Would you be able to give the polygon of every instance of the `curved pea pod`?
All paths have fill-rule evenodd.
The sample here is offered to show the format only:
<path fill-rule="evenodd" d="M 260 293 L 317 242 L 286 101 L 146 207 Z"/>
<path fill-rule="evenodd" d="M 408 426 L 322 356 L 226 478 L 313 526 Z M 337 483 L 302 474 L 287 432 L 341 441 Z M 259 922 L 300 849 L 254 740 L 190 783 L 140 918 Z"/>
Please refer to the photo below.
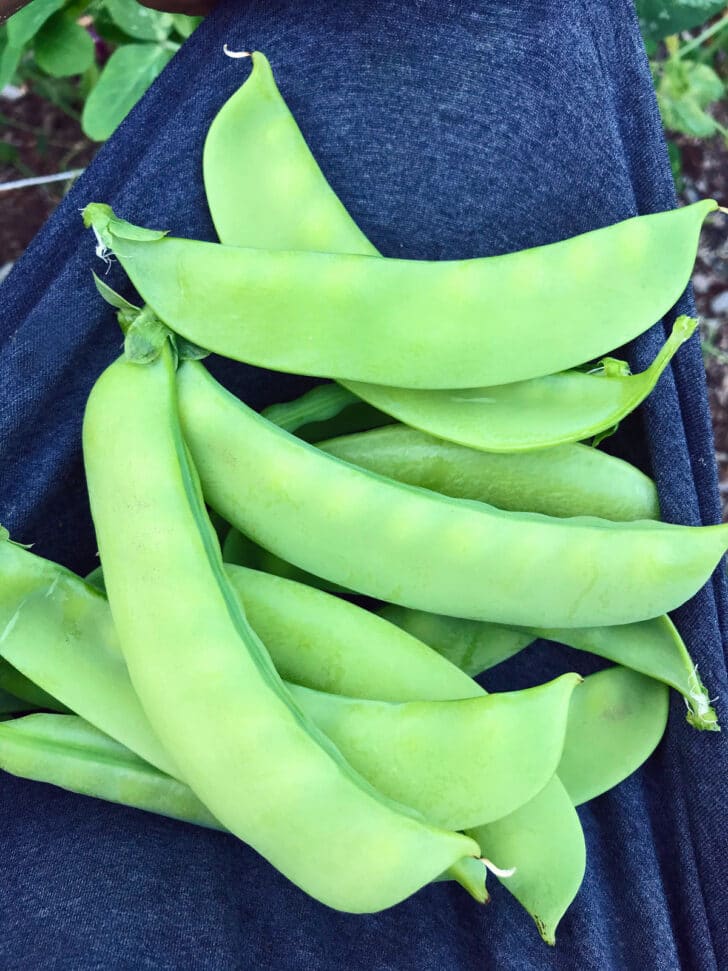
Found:
<path fill-rule="evenodd" d="M 462 835 L 429 825 L 419 814 L 382 796 L 348 765 L 338 750 L 291 699 L 263 645 L 249 625 L 226 579 L 216 538 L 206 513 L 177 419 L 173 362 L 168 344 L 163 346 L 159 360 L 143 366 L 119 360 L 104 372 L 91 393 L 84 418 L 83 443 L 89 494 L 112 615 L 132 681 L 154 731 L 189 785 L 220 822 L 251 845 L 299 887 L 327 905 L 352 912 L 372 912 L 400 902 L 464 857 L 480 855 L 476 842 Z M 180 594 L 190 582 L 195 595 Z M 116 442 L 112 453 L 107 446 L 110 437 Z"/>
<path fill-rule="evenodd" d="M 226 536 L 222 549 L 224 562 L 230 564 L 235 564 L 293 580 L 333 592 L 348 592 L 344 587 L 304 571 L 286 561 L 260 546 L 235 529 L 231 529 Z"/>
<path fill-rule="evenodd" d="M 215 381 L 198 362 L 185 361 L 177 372 L 182 425 L 209 504 L 234 526 L 266 548 L 307 571 L 358 592 L 417 609 L 507 624 L 570 627 L 627 623 L 664 613 L 690 598 L 708 578 L 728 546 L 728 526 L 688 527 L 655 522 L 617 523 L 587 518 L 557 519 L 536 514 L 504 512 L 482 503 L 447 497 L 391 480 L 341 461 L 284 432 L 238 401 Z"/>
<path fill-rule="evenodd" d="M 78 794 L 86 795 L 212 829 L 225 830 L 187 786 L 145 762 L 128 749 L 77 716 L 41 714 L 17 719 L 0 727 L 0 768 L 19 777 L 52 784 Z M 479 860 L 464 859 L 457 864 L 457 874 L 443 874 L 435 879 L 448 879 L 456 875 L 464 887 L 482 903 L 488 899 L 484 884 L 484 867 Z"/>
<path fill-rule="evenodd" d="M 674 304 L 688 283 L 702 221 L 718 205 L 711 199 L 681 209 L 637 217 L 563 241 L 507 255 L 459 261 L 428 262 L 331 253 L 253 249 L 167 237 L 164 232 L 136 227 L 116 217 L 108 206 L 94 203 L 84 209 L 85 222 L 117 257 L 142 297 L 164 323 L 193 343 L 238 360 L 276 370 L 412 388 L 469 388 L 505 384 L 560 371 L 603 355 L 645 331 Z M 585 327 L 584 306 L 588 305 L 589 327 Z"/>
<path fill-rule="evenodd" d="M 394 604 L 388 604 L 378 611 L 378 616 L 423 642 L 471 677 L 476 676 L 517 654 L 534 641 L 534 636 L 530 631 L 494 624 L 428 613 L 424 611 L 408 609 Z"/>
<path fill-rule="evenodd" d="M 699 676 L 698 671 L 681 636 L 669 617 L 661 616 L 646 621 L 615 627 L 593 627 L 581 629 L 535 629 L 530 632 L 535 636 L 562 643 L 577 650 L 589 652 L 616 662 L 672 687 L 682 695 L 687 707 L 687 721 L 694 727 L 701 730 L 720 731 L 716 713 L 710 703 L 709 695 Z"/>
<path fill-rule="evenodd" d="M 556 778 L 534 799 L 510 815 L 487 825 L 471 830 L 486 856 L 498 865 L 504 865 L 503 860 L 516 871 L 503 884 L 532 916 L 543 939 L 553 946 L 557 926 L 579 889 L 585 872 L 586 854 L 584 838 L 579 818 L 565 789 Z"/>
<path fill-rule="evenodd" d="M 694 333 L 698 320 L 682 315 L 676 321 L 669 337 L 650 367 L 638 374 L 631 374 L 625 362 L 607 358 L 592 372 L 573 370 L 495 387 L 447 390 L 390 389 L 380 385 L 347 382 L 347 387 L 366 401 L 404 423 L 444 439 L 479 450 L 510 453 L 530 451 L 583 440 L 610 432 L 647 397 L 678 349 Z"/>
<path fill-rule="evenodd" d="M 532 452 L 518 453 L 483 452 L 442 440 L 403 425 L 394 425 L 319 442 L 319 448 L 345 461 L 385 476 L 454 497 L 481 501 L 505 510 L 535 512 L 557 517 L 592 516 L 618 521 L 660 518 L 656 487 L 652 480 L 630 463 L 586 445 L 569 444 Z"/>
<path fill-rule="evenodd" d="M 326 383 L 316 386 L 292 401 L 272 404 L 263 410 L 263 416 L 288 432 L 294 433 L 308 441 L 317 441 L 323 436 L 327 437 L 339 434 L 348 434 L 390 424 L 394 419 L 369 405 L 339 384 Z M 332 428 L 345 430 L 331 432 Z"/>
<path fill-rule="evenodd" d="M 675 689 L 683 696 L 688 710 L 687 720 L 693 727 L 703 730 L 719 731 L 720 727 L 708 693 L 701 680 L 684 642 L 671 620 L 666 615 L 633 624 L 599 627 L 550 629 L 546 628 L 516 628 L 431 614 L 386 604 L 379 612 L 380 616 L 427 644 L 470 676 L 475 676 L 516 654 L 539 638 L 560 643 L 575 649 L 606 658 Z"/>
<path fill-rule="evenodd" d="M 503 817 L 526 802 L 549 782 L 560 762 L 570 695 L 581 679 L 572 673 L 532 689 L 457 701 L 391 703 L 349 699 L 291 686 L 293 697 L 342 751 L 349 762 L 381 791 L 396 800 L 415 807 L 439 825 L 458 830 Z M 479 777 L 482 789 L 476 786 L 472 777 Z"/>
<path fill-rule="evenodd" d="M 353 604 L 301 584 L 230 565 L 225 569 L 248 617 L 267 644 L 279 670 L 290 679 L 313 688 L 360 698 L 385 699 L 397 702 L 424 699 L 461 699 L 482 697 L 484 690 L 452 664 L 405 632 Z M 83 705 L 84 714 L 104 725 L 108 716 L 107 698 L 111 693 L 118 704 L 134 692 L 122 686 L 129 674 L 114 661 L 107 641 L 103 651 L 95 651 L 95 683 L 87 683 L 82 696 L 75 690 L 76 651 L 88 656 L 94 635 L 92 610 L 73 638 L 58 637 L 64 618 L 49 613 L 47 624 L 40 613 L 51 611 L 51 600 L 38 590 L 35 609 L 24 613 L 23 623 L 33 622 L 36 628 L 16 628 L 4 644 L 30 676 L 51 684 L 57 692 L 73 689 L 74 704 Z M 538 902 L 540 875 L 556 857 L 564 871 L 547 885 L 560 887 L 563 911 L 570 904 L 584 868 L 569 841 L 584 842 L 570 818 L 543 835 L 543 842 L 535 847 L 521 866 L 519 881 L 526 889 L 525 903 Z M 30 587 L 39 576 L 47 579 L 54 565 L 15 546 L 5 564 Z M 482 880 L 465 859 L 449 870 L 476 899 L 482 899 Z M 540 794 L 531 800 L 529 813 L 520 815 L 521 824 L 531 831 L 540 827 Z M 488 851 L 494 859 L 506 864 L 510 845 L 500 846 L 496 833 L 491 839 Z M 64 571 L 64 587 L 87 586 Z M 90 594 L 97 612 L 104 604 L 93 589 Z M 554 779 L 546 789 L 564 788 Z M 96 631 L 109 631 L 102 618 Z M 554 798 L 546 793 L 544 798 L 550 806 Z M 61 678 L 68 683 L 60 689 Z"/>
<path fill-rule="evenodd" d="M 68 711 L 57 699 L 40 688 L 4 659 L 0 658 L 0 691 L 16 698 L 25 703 L 25 708 L 19 710 L 28 710 L 33 708 L 48 709 L 52 711 L 63 712 Z"/>
<path fill-rule="evenodd" d="M 570 709 L 566 741 L 558 770 L 559 777 L 575 806 L 600 795 L 620 783 L 640 767 L 652 753 L 664 734 L 669 713 L 669 693 L 666 685 L 624 667 L 616 666 L 589 676 L 584 681 L 584 693 L 580 691 L 573 696 Z"/>
<path fill-rule="evenodd" d="M 186 785 L 155 768 L 118 742 L 77 716 L 41 713 L 27 716 L 0 724 L 0 768 L 22 778 L 49 783 L 73 792 L 140 809 L 210 828 L 223 829 L 220 825 Z"/>

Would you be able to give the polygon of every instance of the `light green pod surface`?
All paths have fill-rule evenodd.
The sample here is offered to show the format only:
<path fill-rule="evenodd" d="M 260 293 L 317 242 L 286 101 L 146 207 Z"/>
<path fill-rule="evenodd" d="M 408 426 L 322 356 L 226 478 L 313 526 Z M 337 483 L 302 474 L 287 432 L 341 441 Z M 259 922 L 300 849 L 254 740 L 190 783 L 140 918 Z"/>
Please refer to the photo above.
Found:
<path fill-rule="evenodd" d="M 40 688 L 4 659 L 0 659 L 0 691 L 6 692 L 25 702 L 27 707 L 46 708 L 52 711 L 63 712 L 67 710 L 56 698 Z"/>
<path fill-rule="evenodd" d="M 76 716 L 44 714 L 17 719 L 0 727 L 0 768 L 19 777 L 52 784 L 71 791 L 214 829 L 224 829 L 188 787 L 141 760 L 128 749 Z M 474 858 L 465 858 L 457 864 L 457 878 L 481 903 L 487 900 L 482 863 Z M 436 879 L 451 877 L 452 872 Z"/>
<path fill-rule="evenodd" d="M 247 622 L 226 579 L 219 551 L 177 423 L 171 355 L 166 346 L 158 362 L 143 367 L 118 360 L 97 380 L 86 409 L 83 438 L 89 494 L 114 622 L 133 684 L 153 728 L 194 792 L 225 827 L 250 844 L 292 881 L 321 902 L 349 912 L 374 912 L 401 901 L 465 856 L 479 856 L 478 844 L 462 835 L 430 826 L 417 813 L 380 795 L 344 761 L 337 749 L 291 700 L 263 646 Z M 114 460 L 107 447 L 109 439 L 115 440 Z M 189 583 L 194 595 L 183 593 Z"/>
<path fill-rule="evenodd" d="M 116 217 L 107 205 L 92 204 L 84 210 L 85 221 L 117 257 L 144 300 L 164 323 L 193 343 L 232 358 L 276 370 L 410 388 L 468 388 L 509 383 L 560 371 L 608 353 L 645 331 L 675 303 L 689 281 L 702 221 L 718 205 L 711 199 L 681 209 L 637 217 L 566 240 L 510 254 L 470 260 L 429 262 L 332 253 L 254 249 L 167 237 L 163 232 L 136 227 Z"/>
<path fill-rule="evenodd" d="M 400 629 L 350 603 L 301 584 L 229 565 L 226 570 L 250 620 L 268 645 L 278 668 L 289 679 L 325 691 L 359 697 L 398 700 L 481 698 L 483 689 L 452 664 Z M 4 645 L 23 666 L 29 676 L 44 680 L 52 677 L 55 689 L 60 693 L 59 682 L 73 671 L 77 663 L 54 648 L 58 638 L 58 620 L 47 599 L 37 596 L 34 610 L 25 612 L 24 619 L 37 622 L 36 637 L 26 638 L 16 622 Z M 98 725 L 105 725 L 108 694 L 113 693 L 117 703 L 131 692 L 120 688 L 128 674 L 111 660 L 108 641 L 96 654 L 96 679 L 85 698 L 83 710 Z M 19 547 L 13 547 L 12 561 L 5 564 L 29 589 L 41 578 L 52 582 L 52 564 Z M 576 874 L 569 868 L 573 855 L 568 849 L 564 849 L 564 910 L 573 897 Z M 460 860 L 458 876 L 462 883 L 470 876 L 469 892 L 478 899 L 477 875 L 466 873 L 469 863 Z M 541 853 L 537 852 L 525 864 L 533 869 L 535 881 L 539 880 Z M 496 859 L 502 859 L 496 837 L 490 840 L 489 853 Z M 554 840 L 569 838 L 569 830 L 561 828 L 553 834 Z M 555 851 L 546 840 L 542 850 L 548 862 Z M 89 654 L 89 645 L 76 641 L 79 652 Z M 534 816 L 539 814 L 538 796 L 531 803 Z M 50 624 L 44 624 L 40 608 L 49 612 Z M 87 585 L 76 579 L 82 599 Z M 95 591 L 90 591 L 93 602 L 104 604 Z M 10 608 L 0 594 L 0 607 Z M 520 880 L 526 877 L 522 866 Z"/>
<path fill-rule="evenodd" d="M 571 693 L 581 679 L 572 673 L 548 683 L 531 689 L 451 702 L 411 702 L 397 705 L 323 695 L 306 688 L 290 687 L 294 698 L 341 750 L 351 764 L 388 796 L 418 809 L 439 825 L 459 830 L 508 815 L 548 784 L 560 761 Z"/>
<path fill-rule="evenodd" d="M 631 374 L 625 362 L 609 359 L 593 372 L 573 370 L 499 386 L 448 390 L 391 389 L 380 385 L 347 382 L 346 386 L 366 401 L 408 425 L 471 448 L 494 452 L 515 453 L 581 441 L 613 428 L 646 398 L 678 349 L 693 333 L 698 323 L 693 317 L 681 316 L 677 320 L 669 337 L 650 367 L 638 374 Z"/>
<path fill-rule="evenodd" d="M 230 529 L 222 546 L 223 558 L 226 564 L 235 564 L 293 580 L 333 592 L 349 592 L 339 585 L 302 570 L 263 548 L 235 529 Z"/>
<path fill-rule="evenodd" d="M 457 671 L 451 681 L 462 680 L 470 692 L 466 700 L 392 702 L 360 700 L 289 685 L 295 701 L 338 747 L 347 761 L 381 792 L 416 809 L 437 825 L 458 829 L 504 815 L 530 799 L 552 778 L 561 757 L 571 692 L 580 679 L 574 673 L 529 690 L 486 696 Z M 42 686 L 51 687 L 75 712 L 165 772 L 180 779 L 180 772 L 160 745 L 135 695 L 106 605 L 97 603 L 91 612 L 78 609 L 85 600 L 82 581 L 71 584 L 65 576 L 50 591 L 33 593 L 21 606 L 16 623 L 0 647 Z M 297 596 L 299 584 L 280 584 L 252 571 L 236 571 L 242 590 L 241 603 L 253 605 L 247 614 L 254 628 L 259 612 L 268 630 L 265 599 L 272 599 L 283 619 L 272 618 L 271 654 L 277 662 L 277 647 L 290 652 L 288 631 L 293 630 L 294 649 L 312 628 L 327 647 L 318 651 L 319 668 L 325 666 L 337 649 L 329 643 L 352 629 L 359 638 L 371 637 L 384 657 L 390 626 L 380 620 L 358 626 L 356 621 L 371 616 L 361 609 L 322 611 L 312 621 L 306 615 L 306 597 Z M 395 632 L 393 649 L 399 658 L 399 680 L 404 680 L 404 656 L 411 647 L 415 670 L 427 666 L 431 679 L 434 667 L 419 657 L 432 651 Z M 336 634 L 326 639 L 322 625 L 342 620 Z M 347 675 L 337 680 L 336 688 L 348 687 Z M 440 661 L 446 685 L 450 666 Z M 300 603 L 302 636 L 296 629 Z M 263 610 L 255 610 L 263 589 Z M 409 683 L 399 694 L 414 690 Z M 385 680 L 380 665 L 375 674 Z"/>
<path fill-rule="evenodd" d="M 547 943 L 554 944 L 556 927 L 577 893 L 583 878 L 586 862 L 585 842 L 578 816 L 564 787 L 555 778 L 535 799 L 507 817 L 470 831 L 479 841 L 483 854 L 497 865 L 515 867 L 515 873 L 503 883 L 533 917 L 541 935 Z"/>
<path fill-rule="evenodd" d="M 424 611 L 414 610 L 391 604 L 387 604 L 378 612 L 378 616 L 423 642 L 471 677 L 476 676 L 517 654 L 533 642 L 535 636 L 529 631 L 510 627 L 429 613 Z"/>
<path fill-rule="evenodd" d="M 559 766 L 559 777 L 574 804 L 579 805 L 603 793 L 628 777 L 648 758 L 663 736 L 669 713 L 669 692 L 666 685 L 621 666 L 616 666 L 589 676 L 584 682 L 588 686 L 583 696 L 579 690 L 572 698 L 567 733 L 570 737 Z"/>
<path fill-rule="evenodd" d="M 206 499 L 225 519 L 261 545 L 307 571 L 369 596 L 430 612 L 525 626 L 565 627 L 627 623 L 668 612 L 692 596 L 708 578 L 728 545 L 728 526 L 688 527 L 653 522 L 617 523 L 591 518 L 558 519 L 537 514 L 504 512 L 482 503 L 455 499 L 391 480 L 341 461 L 284 432 L 238 401 L 213 379 L 199 363 L 187 361 L 179 368 L 180 407 L 185 436 L 199 472 Z"/>
<path fill-rule="evenodd" d="M 629 463 L 586 445 L 569 444 L 532 452 L 508 454 L 479 451 L 439 439 L 404 425 L 398 424 L 321 442 L 319 447 L 349 463 L 392 478 L 454 497 L 481 501 L 505 510 L 535 512 L 557 517 L 592 516 L 618 521 L 660 518 L 657 489 L 651 479 Z"/>
<path fill-rule="evenodd" d="M 220 825 L 187 786 L 154 768 L 127 748 L 77 716 L 41 713 L 27 716 L 0 724 L 0 768 L 19 777 L 53 784 L 73 792 L 140 809 L 203 826 L 220 829 Z"/>
<path fill-rule="evenodd" d="M 318 385 L 298 398 L 288 402 L 274 403 L 261 412 L 268 420 L 310 442 L 317 442 L 322 439 L 362 432 L 385 425 L 392 424 L 393 419 L 364 402 L 340 385 L 327 383 Z"/>
<path fill-rule="evenodd" d="M 616 627 L 596 627 L 580 629 L 532 629 L 532 635 L 567 645 L 575 649 L 599 655 L 664 683 L 682 694 L 688 708 L 687 719 L 693 727 L 703 730 L 719 731 L 720 727 L 708 693 L 699 676 L 698 671 L 681 636 L 668 616 L 662 616 L 645 621 Z"/>
<path fill-rule="evenodd" d="M 379 615 L 423 642 L 473 677 L 513 656 L 539 638 L 555 642 L 608 659 L 673 688 L 682 694 L 688 709 L 687 720 L 694 727 L 704 730 L 720 730 L 709 696 L 682 638 L 669 617 L 663 616 L 633 624 L 590 628 L 532 629 L 515 628 L 416 611 L 394 605 L 387 605 L 379 611 Z"/>

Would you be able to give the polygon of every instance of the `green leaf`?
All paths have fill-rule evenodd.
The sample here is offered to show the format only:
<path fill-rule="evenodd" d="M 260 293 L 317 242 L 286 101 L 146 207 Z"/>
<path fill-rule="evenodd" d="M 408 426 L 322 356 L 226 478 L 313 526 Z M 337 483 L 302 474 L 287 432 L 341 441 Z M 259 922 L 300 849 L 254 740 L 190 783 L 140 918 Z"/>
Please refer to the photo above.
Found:
<path fill-rule="evenodd" d="M 141 309 L 127 300 L 102 280 L 92 270 L 92 274 L 96 288 L 101 297 L 109 304 L 116 309 L 130 312 L 139 313 Z"/>
<path fill-rule="evenodd" d="M 724 0 L 635 0 L 642 35 L 647 43 L 653 44 L 670 35 L 699 26 L 716 14 L 722 11 L 726 5 Z"/>
<path fill-rule="evenodd" d="M 171 59 L 173 52 L 155 44 L 130 44 L 119 48 L 113 53 L 104 68 L 97 83 L 90 93 L 83 110 L 82 119 L 82 128 L 89 138 L 102 141 L 109 137 Z"/>
<path fill-rule="evenodd" d="M 9 18 L 7 25 L 9 44 L 16 48 L 22 48 L 37 33 L 42 26 L 53 14 L 64 6 L 66 0 L 32 0 L 32 2 Z"/>
<path fill-rule="evenodd" d="M 36 36 L 34 44 L 34 53 L 37 64 L 45 72 L 55 77 L 83 74 L 93 63 L 95 50 L 93 41 L 89 33 L 64 12 L 58 12 L 46 21 Z"/>
<path fill-rule="evenodd" d="M 10 45 L 5 38 L 0 45 L 0 90 L 13 81 L 22 55 L 22 48 L 17 48 Z"/>
<path fill-rule="evenodd" d="M 704 109 L 723 96 L 725 88 L 719 76 L 707 65 L 672 57 L 657 67 L 656 82 L 656 94 L 665 129 L 684 133 L 692 137 L 703 138 L 712 136 L 717 130 L 716 122 Z"/>
<path fill-rule="evenodd" d="M 148 40 L 161 41 L 166 40 L 173 26 L 173 16 L 167 13 L 163 13 L 143 6 L 135 0 L 106 0 L 105 5 L 113 20 L 119 28 L 131 37 L 137 40 Z"/>
<path fill-rule="evenodd" d="M 201 23 L 203 18 L 198 16 L 190 16 L 182 14 L 172 14 L 173 26 L 175 30 L 182 38 L 187 39 Z"/>

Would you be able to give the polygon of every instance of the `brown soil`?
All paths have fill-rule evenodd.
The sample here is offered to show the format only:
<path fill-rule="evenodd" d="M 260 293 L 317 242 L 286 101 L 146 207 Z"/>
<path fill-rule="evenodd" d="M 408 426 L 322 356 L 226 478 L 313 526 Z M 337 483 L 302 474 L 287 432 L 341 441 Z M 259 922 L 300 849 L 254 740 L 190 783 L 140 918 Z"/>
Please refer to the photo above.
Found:
<path fill-rule="evenodd" d="M 715 432 L 725 519 L 728 520 L 728 224 L 728 219 L 716 219 L 706 226 L 693 279 L 704 339 L 706 365 Z M 15 163 L 7 163 L 0 156 L 0 184 L 31 175 L 50 174 L 83 167 L 91 160 L 98 146 L 85 138 L 78 121 L 33 93 L 27 93 L 16 100 L 0 99 L 0 125 L 4 140 L 18 152 Z M 64 195 L 69 183 L 61 182 L 40 187 L 26 188 L 0 194 L 0 269 L 16 260 Z M 684 183 L 682 195 L 686 203 L 709 195 L 728 207 L 728 149 L 720 136 L 703 142 L 680 137 L 678 141 L 683 155 Z M 722 103 L 717 115 L 722 123 L 728 126 L 728 105 Z"/>

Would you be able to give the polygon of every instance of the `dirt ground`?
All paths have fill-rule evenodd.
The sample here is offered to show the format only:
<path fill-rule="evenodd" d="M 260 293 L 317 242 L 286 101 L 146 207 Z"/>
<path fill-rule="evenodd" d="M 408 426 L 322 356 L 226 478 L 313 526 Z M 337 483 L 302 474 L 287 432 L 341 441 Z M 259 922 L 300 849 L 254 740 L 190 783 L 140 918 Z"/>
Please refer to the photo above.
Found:
<path fill-rule="evenodd" d="M 13 100 L 0 97 L 0 127 L 3 131 L 3 144 L 0 156 L 0 184 L 28 176 L 50 174 L 84 167 L 92 159 L 97 147 L 85 138 L 77 121 L 32 93 Z M 728 520 L 728 220 L 713 219 L 703 232 L 698 261 L 693 279 L 702 329 L 724 509 L 724 519 Z M 0 280 L 62 198 L 70 183 L 60 182 L 49 185 L 0 193 Z M 709 195 L 728 207 L 728 149 L 719 136 L 709 141 L 680 139 L 684 167 L 682 197 L 687 202 Z M 721 121 L 728 126 L 728 107 L 723 106 Z"/>

